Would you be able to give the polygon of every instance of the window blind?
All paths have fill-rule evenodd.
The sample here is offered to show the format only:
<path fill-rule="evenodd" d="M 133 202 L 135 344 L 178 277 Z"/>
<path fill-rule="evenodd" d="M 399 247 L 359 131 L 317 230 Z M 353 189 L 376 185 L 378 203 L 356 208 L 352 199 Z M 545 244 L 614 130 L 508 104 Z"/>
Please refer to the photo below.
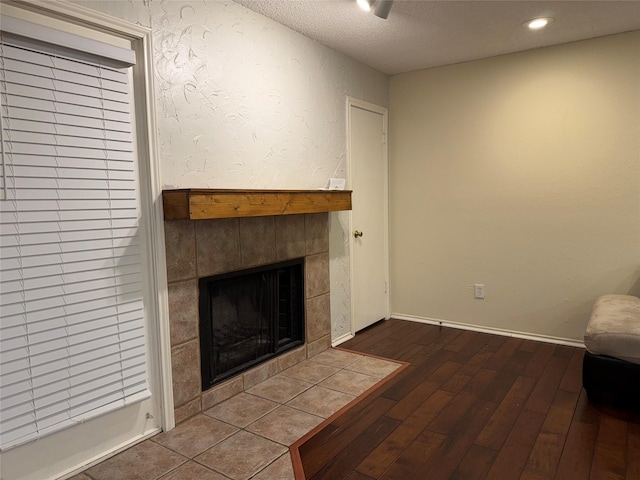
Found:
<path fill-rule="evenodd" d="M 0 33 L 0 107 L 3 198 L 0 202 L 0 449 L 6 449 L 151 396 L 147 384 L 144 312 L 138 221 L 138 199 L 127 67 L 118 67 L 97 57 L 91 62 L 25 47 L 7 35 Z"/>

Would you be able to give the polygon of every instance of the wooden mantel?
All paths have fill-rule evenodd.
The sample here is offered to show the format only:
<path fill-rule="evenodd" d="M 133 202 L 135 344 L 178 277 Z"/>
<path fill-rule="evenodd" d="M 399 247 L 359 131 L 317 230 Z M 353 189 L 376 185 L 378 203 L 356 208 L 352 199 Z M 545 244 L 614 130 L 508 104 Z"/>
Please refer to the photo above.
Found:
<path fill-rule="evenodd" d="M 164 220 L 195 220 L 219 218 L 249 217 L 327 212 L 333 211 L 351 210 L 351 191 L 327 190 L 239 190 L 217 189 L 180 189 L 163 191 Z"/>

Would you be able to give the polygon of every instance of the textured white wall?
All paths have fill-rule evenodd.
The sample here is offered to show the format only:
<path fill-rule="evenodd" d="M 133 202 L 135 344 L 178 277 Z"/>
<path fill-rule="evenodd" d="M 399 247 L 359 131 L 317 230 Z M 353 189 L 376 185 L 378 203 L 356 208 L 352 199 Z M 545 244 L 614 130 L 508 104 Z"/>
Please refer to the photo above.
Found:
<path fill-rule="evenodd" d="M 134 1 L 78 2 L 91 8 L 153 28 L 156 104 L 162 184 L 176 188 L 226 188 L 315 189 L 325 185 L 329 177 L 345 177 L 346 159 L 346 95 L 384 106 L 388 105 L 388 77 L 231 1 L 215 1 L 187 2 L 155 0 L 151 2 Z M 331 244 L 332 336 L 336 338 L 350 331 L 349 269 L 347 213 L 331 214 Z"/>
<path fill-rule="evenodd" d="M 391 77 L 390 113 L 391 177 L 390 239 L 392 311 L 397 314 L 450 321 L 563 338 L 581 340 L 595 298 L 606 293 L 640 293 L 640 32 L 634 32 Z M 473 283 L 485 283 L 486 300 L 473 299 Z"/>

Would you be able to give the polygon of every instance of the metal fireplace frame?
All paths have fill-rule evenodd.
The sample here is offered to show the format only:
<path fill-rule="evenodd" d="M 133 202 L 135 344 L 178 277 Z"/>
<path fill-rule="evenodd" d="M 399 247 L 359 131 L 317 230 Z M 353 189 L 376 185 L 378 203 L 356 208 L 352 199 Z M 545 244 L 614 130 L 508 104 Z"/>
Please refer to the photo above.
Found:
<path fill-rule="evenodd" d="M 202 392 L 230 378 L 305 343 L 305 320 L 304 257 L 291 260 L 207 277 L 199 278 L 199 315 Z M 216 344 L 215 319 L 212 310 L 213 289 L 226 287 L 244 277 L 255 279 L 261 275 L 259 290 L 262 295 L 274 295 L 264 304 L 260 304 L 259 315 L 266 323 L 267 332 L 258 333 L 243 333 L 247 336 L 244 341 L 242 332 L 236 343 L 231 342 L 224 345 Z M 234 348 L 249 347 L 253 341 L 260 345 L 254 352 L 254 358 L 224 371 L 220 371 L 221 355 L 232 356 Z M 290 322 L 288 336 L 281 333 L 281 319 Z M 282 287 L 287 281 L 295 284 L 294 290 L 287 292 Z M 280 302 L 288 297 L 288 309 L 280 306 Z M 288 280 L 280 275 L 288 275 Z"/>

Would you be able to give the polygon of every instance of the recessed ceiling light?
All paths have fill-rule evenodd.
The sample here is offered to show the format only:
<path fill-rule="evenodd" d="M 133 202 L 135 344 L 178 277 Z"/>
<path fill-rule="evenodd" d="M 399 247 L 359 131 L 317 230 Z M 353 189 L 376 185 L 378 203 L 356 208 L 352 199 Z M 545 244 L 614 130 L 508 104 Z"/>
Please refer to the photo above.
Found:
<path fill-rule="evenodd" d="M 538 30 L 543 28 L 553 21 L 553 18 L 549 17 L 539 17 L 541 18 L 537 18 L 527 21 L 524 25 L 524 26 L 532 30 Z"/>

